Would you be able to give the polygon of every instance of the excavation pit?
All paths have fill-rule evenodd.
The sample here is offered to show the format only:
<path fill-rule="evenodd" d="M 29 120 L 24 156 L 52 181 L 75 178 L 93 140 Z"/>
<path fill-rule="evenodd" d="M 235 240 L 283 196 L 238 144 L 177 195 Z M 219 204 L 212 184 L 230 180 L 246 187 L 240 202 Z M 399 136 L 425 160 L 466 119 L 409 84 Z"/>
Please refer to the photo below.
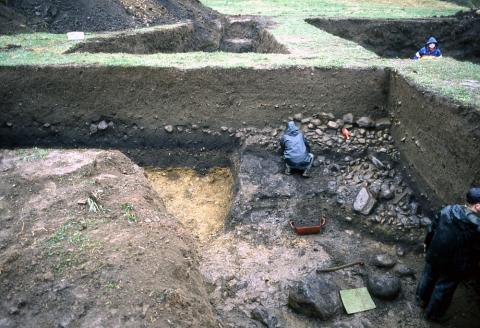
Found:
<path fill-rule="evenodd" d="M 261 53 L 288 53 L 287 49 L 274 38 L 259 21 L 237 17 L 227 19 L 214 30 L 208 34 L 208 43 L 206 39 L 205 32 L 199 29 L 191 22 L 183 22 L 171 25 L 158 26 L 131 31 L 110 33 L 78 43 L 66 53 L 84 52 L 95 53 L 129 53 L 138 54 L 171 53 L 201 51 L 220 51 L 238 53 L 254 52 Z"/>
<path fill-rule="evenodd" d="M 429 207 L 442 202 L 454 202 L 478 176 L 478 112 L 473 108 L 460 107 L 419 88 L 394 72 L 381 69 L 211 69 L 185 70 L 150 68 L 48 67 L 1 67 L 0 77 L 6 86 L 1 89 L 0 140 L 2 148 L 42 146 L 93 149 L 2 151 L 1 188 L 7 197 L 0 199 L 2 237 L 2 273 L 6 277 L 0 291 L 8 301 L 0 306 L 0 313 L 21 327 L 32 316 L 38 316 L 39 295 L 48 295 L 40 300 L 50 305 L 39 320 L 53 325 L 69 320 L 91 326 L 96 322 L 153 322 L 183 326 L 191 319 L 198 326 L 213 326 L 217 320 L 235 326 L 273 322 L 292 327 L 322 325 L 395 326 L 400 318 L 417 327 L 427 326 L 420 312 L 406 301 L 413 299 L 416 281 L 409 276 L 402 278 L 402 294 L 393 303 L 375 299 L 378 310 L 350 318 L 339 310 L 325 322 L 294 313 L 287 305 L 292 287 L 321 269 L 363 259 L 367 266 L 321 276 L 341 289 L 363 287 L 370 273 L 384 272 L 369 262 L 374 254 L 387 252 L 418 275 L 422 267 L 421 243 Z M 311 142 L 316 161 L 309 180 L 298 174 L 285 176 L 277 142 L 288 119 L 294 119 Z M 289 221 L 326 216 L 327 223 L 319 235 L 299 237 L 290 229 Z M 352 205 L 365 183 L 377 202 L 368 215 L 353 211 Z M 471 290 L 461 288 L 462 300 L 455 302 L 453 311 L 458 312 L 476 297 Z M 476 307 L 454 322 L 459 325 L 475 321 L 479 312 Z M 341 126 L 353 133 L 348 141 L 341 134 Z M 32 259 L 41 264 L 41 276 L 30 264 Z M 53 278 L 48 274 L 50 265 L 59 266 Z M 89 211 L 92 202 L 107 210 Z M 7 314 L 14 306 L 25 316 Z M 454 159 L 445 156 L 446 149 L 456 154 Z M 97 294 L 94 307 L 87 296 Z M 76 305 L 73 312 L 62 304 Z M 130 313 L 119 319 L 118 311 Z M 92 148 L 120 149 L 128 158 L 118 151 Z"/>
<path fill-rule="evenodd" d="M 313 18 L 305 20 L 309 23 L 331 34 L 353 41 L 383 57 L 390 58 L 410 58 L 422 47 L 430 36 L 435 36 L 439 42 L 444 56 L 475 62 L 480 62 L 480 47 L 476 41 L 476 37 L 480 32 L 480 16 L 474 12 L 460 13 L 454 16 L 416 19 L 347 19 Z"/>

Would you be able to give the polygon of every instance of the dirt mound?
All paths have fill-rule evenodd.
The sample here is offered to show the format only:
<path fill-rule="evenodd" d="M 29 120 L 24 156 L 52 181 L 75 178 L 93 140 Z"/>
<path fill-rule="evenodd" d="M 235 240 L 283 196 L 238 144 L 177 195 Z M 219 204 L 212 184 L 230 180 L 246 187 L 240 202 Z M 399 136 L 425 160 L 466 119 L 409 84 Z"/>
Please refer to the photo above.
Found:
<path fill-rule="evenodd" d="M 20 17 L 25 17 L 29 27 L 35 31 L 44 31 L 58 33 L 62 33 L 70 31 L 110 31 L 149 26 L 154 25 L 175 23 L 180 21 L 191 20 L 194 24 L 196 32 L 195 45 L 199 48 L 208 50 L 215 47 L 220 37 L 220 31 L 222 24 L 223 16 L 217 12 L 202 5 L 198 0 L 80 0 L 76 1 L 62 0 L 19 0 L 12 3 L 8 3 L 10 12 Z M 0 27 L 8 22 L 7 18 L 2 18 L 0 14 Z M 0 31 L 2 33 L 16 33 L 18 29 Z"/>
<path fill-rule="evenodd" d="M 28 150 L 0 151 L 0 291 L 0 327 L 217 327 L 216 322 L 198 266 L 198 257 L 192 236 L 170 215 L 151 189 L 142 169 L 135 165 L 125 156 L 117 151 L 79 150 L 75 151 L 35 149 Z"/>
<path fill-rule="evenodd" d="M 192 19 L 204 23 L 208 20 L 216 19 L 221 16 L 214 11 L 202 5 L 199 1 L 191 0 L 80 0 L 76 1 L 62 0 L 18 0 L 8 5 L 18 13 L 28 18 L 30 26 L 37 30 L 46 30 L 52 32 L 66 32 L 74 30 L 89 31 L 117 30 L 121 29 L 175 22 L 179 20 Z"/>
<path fill-rule="evenodd" d="M 4 34 L 8 34 L 26 32 L 30 29 L 26 26 L 27 22 L 24 16 L 17 13 L 11 8 L 7 7 L 4 5 L 0 4 L 0 35 Z"/>
<path fill-rule="evenodd" d="M 393 58 L 398 57 L 409 58 L 420 48 L 429 36 L 434 36 L 439 40 L 441 48 L 445 56 L 453 57 L 462 60 L 480 61 L 480 46 L 477 41 L 480 33 L 480 15 L 472 11 L 470 12 L 461 12 L 453 16 L 445 17 L 436 17 L 420 19 L 340 19 L 319 18 L 308 19 L 307 22 L 331 34 L 356 42 L 383 57 Z"/>

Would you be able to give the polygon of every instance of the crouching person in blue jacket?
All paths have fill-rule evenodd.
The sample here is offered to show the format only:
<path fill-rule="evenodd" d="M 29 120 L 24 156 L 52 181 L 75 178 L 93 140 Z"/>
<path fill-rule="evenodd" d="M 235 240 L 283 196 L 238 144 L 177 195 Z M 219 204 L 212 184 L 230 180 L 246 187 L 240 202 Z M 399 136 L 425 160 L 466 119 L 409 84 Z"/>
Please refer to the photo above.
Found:
<path fill-rule="evenodd" d="M 292 169 L 300 170 L 303 171 L 303 176 L 308 177 L 309 170 L 311 169 L 313 163 L 314 157 L 310 152 L 310 147 L 308 141 L 303 134 L 299 130 L 293 121 L 287 122 L 287 127 L 280 141 L 286 166 L 285 174 L 290 175 Z"/>
<path fill-rule="evenodd" d="M 419 50 L 413 57 L 412 59 L 420 59 L 437 58 L 442 57 L 442 54 L 439 48 L 437 40 L 433 37 L 430 37 L 427 41 L 424 47 Z"/>
<path fill-rule="evenodd" d="M 433 321 L 444 321 L 448 318 L 444 315 L 450 304 L 456 288 L 461 281 L 470 277 L 477 272 L 480 258 L 480 187 L 473 187 L 467 192 L 467 205 L 451 205 L 442 209 L 430 226 L 425 241 L 426 251 L 426 260 L 425 267 L 417 288 L 416 295 L 418 304 L 425 309 L 427 318 Z"/>

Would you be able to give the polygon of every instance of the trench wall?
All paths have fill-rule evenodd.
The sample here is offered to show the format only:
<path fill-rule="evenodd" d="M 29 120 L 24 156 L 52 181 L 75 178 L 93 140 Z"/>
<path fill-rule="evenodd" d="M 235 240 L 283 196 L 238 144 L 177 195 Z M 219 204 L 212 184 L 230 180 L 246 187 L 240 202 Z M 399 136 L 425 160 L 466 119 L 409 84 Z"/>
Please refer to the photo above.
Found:
<path fill-rule="evenodd" d="M 480 184 L 480 113 L 478 109 L 461 106 L 446 99 L 427 92 L 394 72 L 391 76 L 390 89 L 389 108 L 394 120 L 392 133 L 408 171 L 421 191 L 428 197 L 430 202 L 437 207 L 445 203 L 464 203 L 467 189 L 473 184 Z"/>
<path fill-rule="evenodd" d="M 286 118 L 300 112 L 307 116 L 329 111 L 337 117 L 350 112 L 356 116 L 369 115 L 375 118 L 392 115 L 394 121 L 392 132 L 408 172 L 414 180 L 419 192 L 429 196 L 430 203 L 462 202 L 466 189 L 473 183 L 480 183 L 480 153 L 478 147 L 480 139 L 480 118 L 478 110 L 459 106 L 445 99 L 421 90 L 398 74 L 386 70 L 366 69 L 289 68 L 283 69 L 235 69 L 207 68 L 192 70 L 134 67 L 0 67 L 0 147 L 41 146 L 84 147 L 130 149 L 133 156 L 153 165 L 161 153 L 163 165 L 173 164 L 200 165 L 209 159 L 227 163 L 225 157 L 210 156 L 219 150 L 229 152 L 238 149 L 238 139 L 232 138 L 235 129 L 246 127 L 280 127 Z M 102 120 L 113 123 L 112 127 L 92 133 L 91 128 Z M 189 149 L 201 150 L 196 158 L 188 155 Z M 173 125 L 173 132 L 165 132 L 164 125 Z M 171 156 L 181 149 L 186 152 L 181 156 Z M 222 127 L 233 128 L 227 132 Z"/>
<path fill-rule="evenodd" d="M 41 145 L 131 147 L 156 147 L 167 148 L 190 147 L 204 147 L 217 148 L 234 146 L 227 131 L 221 132 L 221 127 L 235 128 L 246 127 L 279 127 L 287 117 L 299 112 L 309 115 L 321 112 L 332 112 L 338 115 L 351 112 L 356 116 L 369 114 L 375 117 L 384 117 L 388 91 L 388 74 L 383 70 L 300 69 L 296 68 L 271 70 L 206 68 L 194 70 L 134 67 L 130 68 L 118 67 L 0 67 L 0 146 L 7 147 L 26 146 L 34 144 Z M 113 122 L 114 127 L 91 134 L 90 125 L 102 120 Z M 173 125 L 175 132 L 169 133 L 164 130 L 164 125 Z M 199 125 L 196 130 L 192 128 L 192 124 Z"/>

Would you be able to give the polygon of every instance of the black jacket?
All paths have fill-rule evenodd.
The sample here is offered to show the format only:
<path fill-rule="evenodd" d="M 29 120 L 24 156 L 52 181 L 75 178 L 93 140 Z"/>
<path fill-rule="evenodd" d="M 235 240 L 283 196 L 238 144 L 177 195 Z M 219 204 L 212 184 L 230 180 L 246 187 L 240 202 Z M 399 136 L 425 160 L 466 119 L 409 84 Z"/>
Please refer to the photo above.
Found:
<path fill-rule="evenodd" d="M 480 218 L 465 206 L 459 205 L 451 205 L 442 209 L 437 217 L 433 220 L 426 238 L 427 250 L 426 261 L 446 273 L 461 276 L 469 275 L 477 270 L 480 257 Z"/>

